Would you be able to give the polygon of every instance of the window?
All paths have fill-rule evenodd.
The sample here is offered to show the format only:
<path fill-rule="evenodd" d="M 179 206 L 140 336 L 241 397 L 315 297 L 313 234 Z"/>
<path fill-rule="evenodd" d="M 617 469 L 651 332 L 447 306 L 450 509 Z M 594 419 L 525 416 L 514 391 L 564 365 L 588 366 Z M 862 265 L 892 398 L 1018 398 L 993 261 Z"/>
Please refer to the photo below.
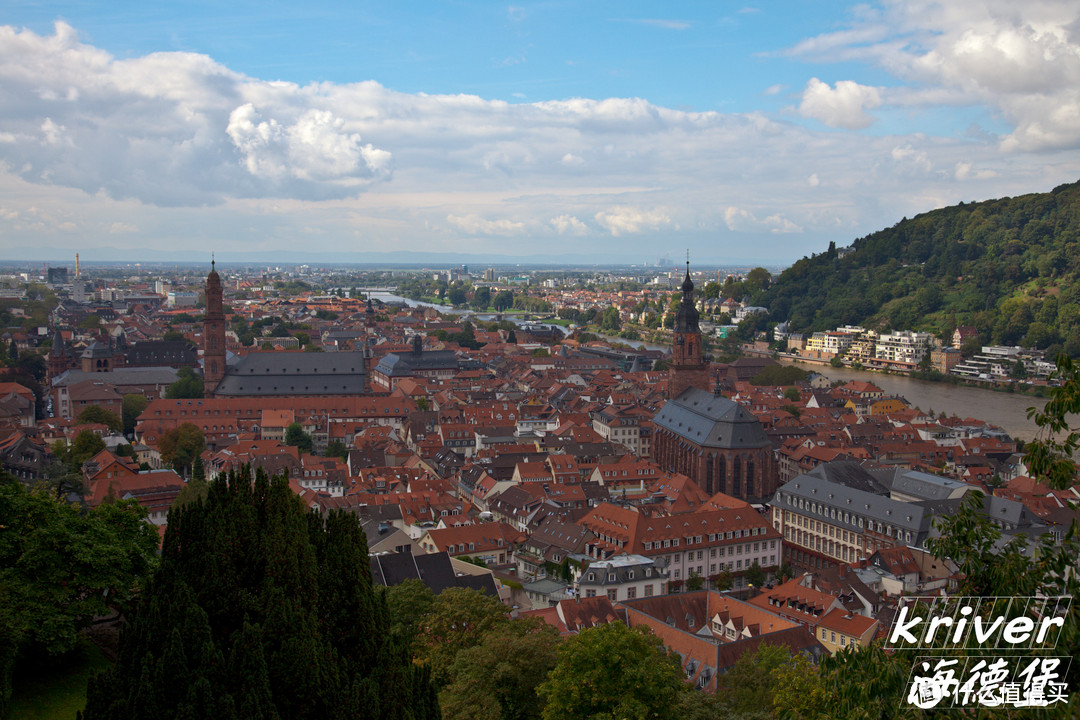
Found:
<path fill-rule="evenodd" d="M 648 584 L 644 586 L 644 597 L 651 597 L 653 594 L 653 584 Z"/>
<path fill-rule="evenodd" d="M 607 596 L 610 601 L 615 602 L 617 599 L 617 589 L 612 588 L 607 591 Z"/>
<path fill-rule="evenodd" d="M 830 632 L 830 642 L 835 643 L 836 641 L 836 637 L 835 632 Z"/>
<path fill-rule="evenodd" d="M 596 590 L 594 589 L 587 589 L 586 592 L 586 596 L 587 598 L 591 598 L 596 597 Z"/>
<path fill-rule="evenodd" d="M 627 599 L 631 599 L 631 600 L 636 598 L 636 588 L 632 586 L 627 588 Z"/>
<path fill-rule="evenodd" d="M 845 646 L 847 644 L 846 642 L 846 638 L 845 636 L 841 636 L 840 641 L 841 646 Z"/>

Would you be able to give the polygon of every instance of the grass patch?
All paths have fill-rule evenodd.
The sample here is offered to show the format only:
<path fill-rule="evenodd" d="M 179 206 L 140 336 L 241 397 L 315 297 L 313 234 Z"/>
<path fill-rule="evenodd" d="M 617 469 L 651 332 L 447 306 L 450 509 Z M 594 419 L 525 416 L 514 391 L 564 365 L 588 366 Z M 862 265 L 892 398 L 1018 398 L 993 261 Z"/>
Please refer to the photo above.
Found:
<path fill-rule="evenodd" d="M 84 709 L 86 701 L 87 683 L 90 677 L 109 666 L 110 662 L 97 647 L 84 639 L 75 650 L 55 664 L 17 670 L 14 680 L 14 691 L 5 720 L 74 720 L 76 713 Z"/>

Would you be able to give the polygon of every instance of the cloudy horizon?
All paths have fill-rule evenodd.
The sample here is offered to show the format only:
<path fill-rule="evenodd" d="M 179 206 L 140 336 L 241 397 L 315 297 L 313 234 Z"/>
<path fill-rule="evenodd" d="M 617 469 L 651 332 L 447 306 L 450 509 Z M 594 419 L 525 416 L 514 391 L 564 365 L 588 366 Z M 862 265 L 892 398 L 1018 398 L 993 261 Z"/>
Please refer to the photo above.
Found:
<path fill-rule="evenodd" d="M 589 50 L 565 40 L 574 7 L 492 5 L 484 18 L 443 17 L 452 29 L 505 35 L 505 56 L 487 53 L 439 75 L 439 55 L 415 61 L 411 76 L 399 68 L 417 52 L 391 12 L 349 21 L 386 32 L 371 70 L 302 61 L 326 38 L 313 37 L 274 67 L 269 46 L 226 52 L 210 18 L 189 16 L 154 21 L 174 35 L 142 33 L 146 47 L 123 45 L 106 33 L 116 21 L 50 3 L 0 30 L 0 259 L 36 257 L 76 248 L 111 247 L 148 261 L 158 252 L 315 253 L 457 252 L 474 255 L 591 256 L 638 262 L 689 251 L 706 262 L 784 264 L 941 206 L 1047 190 L 1080 177 L 1080 12 L 1061 2 L 1033 2 L 1020 8 L 995 0 L 979 3 L 888 2 L 839 8 L 805 28 L 768 8 L 743 7 L 724 15 L 657 16 L 658 7 L 607 5 L 586 23 L 607 44 Z M 463 57 L 471 38 L 463 37 L 442 53 Z M 197 28 L 204 44 L 177 40 L 175 34 Z M 695 60 L 684 86 L 678 67 Z M 707 88 L 708 60 L 715 57 L 715 77 Z M 655 68 L 634 56 L 657 57 Z"/>

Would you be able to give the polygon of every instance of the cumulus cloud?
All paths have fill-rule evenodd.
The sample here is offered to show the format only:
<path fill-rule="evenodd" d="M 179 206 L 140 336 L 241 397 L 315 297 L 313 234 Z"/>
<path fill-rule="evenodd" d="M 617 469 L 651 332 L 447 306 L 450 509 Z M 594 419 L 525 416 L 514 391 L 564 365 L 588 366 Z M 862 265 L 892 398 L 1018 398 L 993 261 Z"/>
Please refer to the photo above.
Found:
<path fill-rule="evenodd" d="M 804 89 L 798 111 L 802 116 L 818 120 L 829 127 L 851 129 L 859 129 L 867 127 L 875 121 L 865 110 L 878 107 L 882 102 L 878 89 L 849 81 L 838 81 L 833 88 L 817 78 L 812 78 Z"/>
<path fill-rule="evenodd" d="M 662 227 L 674 225 L 672 220 L 664 211 L 655 209 L 650 210 L 629 206 L 620 206 L 597 212 L 595 217 L 596 222 L 616 237 L 621 235 L 634 234 L 647 230 L 657 230 Z"/>
<path fill-rule="evenodd" d="M 75 30 L 61 23 L 51 35 L 0 27 L 0 196 L 13 215 L 3 215 L 6 243 L 32 246 L 69 228 L 110 241 L 130 237 L 133 246 L 188 247 L 192 238 L 291 250 L 306 236 L 305 250 L 341 251 L 333 238 L 363 237 L 365 249 L 443 249 L 449 239 L 468 252 L 487 242 L 511 254 L 541 236 L 545 254 L 592 252 L 580 238 L 607 235 L 620 238 L 608 251 L 652 256 L 658 232 L 711 258 L 783 262 L 844 232 L 859 236 L 930 208 L 972 198 L 972 182 L 980 181 L 979 196 L 997 197 L 1044 189 L 1080 177 L 1080 160 L 1075 152 L 1057 152 L 1052 164 L 1031 149 L 1069 146 L 1070 106 L 1059 92 L 1043 89 L 1043 102 L 1002 80 L 999 91 L 1032 108 L 1005 140 L 977 128 L 966 135 L 846 132 L 897 106 L 931 107 L 944 102 L 976 102 L 987 92 L 985 83 L 945 82 L 946 69 L 913 61 L 940 47 L 932 27 L 959 41 L 958 21 L 934 5 L 907 24 L 859 16 L 865 31 L 816 43 L 818 54 L 861 53 L 913 78 L 910 89 L 815 81 L 802 93 L 806 112 L 840 130 L 828 132 L 757 113 L 687 112 L 657 105 L 641 98 L 580 98 L 530 103 L 490 100 L 475 96 L 401 93 L 372 81 L 347 84 L 269 82 L 237 73 L 203 55 L 166 52 L 121 60 L 80 41 Z M 923 49 L 888 45 L 889 36 L 917 38 Z M 1029 25 L 1042 33 L 1045 19 L 1032 14 Z M 908 17 L 906 9 L 888 4 L 885 11 Z M 951 8 L 968 21 L 968 10 Z"/>
<path fill-rule="evenodd" d="M 1080 18 L 1073 4 L 1051 0 L 1028 0 L 1020 6 L 1010 0 L 941 3 L 930 0 L 890 0 L 877 9 L 861 6 L 848 28 L 802 40 L 789 53 L 824 61 L 872 61 L 903 81 L 917 84 L 922 91 L 897 93 L 893 99 L 898 105 L 923 106 L 937 102 L 984 104 L 1000 113 L 1015 129 L 1001 141 L 1006 151 L 1036 151 L 1080 147 Z"/>
<path fill-rule="evenodd" d="M 239 107 L 230 114 L 226 132 L 244 158 L 244 166 L 254 177 L 278 180 L 285 176 L 316 182 L 340 182 L 351 185 L 353 181 L 384 177 L 388 174 L 391 156 L 389 152 L 375 148 L 370 144 L 361 144 L 360 134 L 343 132 L 345 122 L 328 111 L 311 109 L 304 113 L 291 126 L 280 125 L 274 117 L 264 121 L 252 104 L 248 103 Z"/>
<path fill-rule="evenodd" d="M 916 149 L 910 143 L 903 146 L 894 147 L 891 151 L 890 156 L 896 163 L 909 166 L 923 172 L 929 172 L 932 168 L 931 162 L 926 152 Z"/>
<path fill-rule="evenodd" d="M 465 216 L 447 215 L 447 222 L 469 234 L 508 236 L 521 234 L 526 229 L 526 223 L 504 219 L 489 220 L 473 213 Z"/>
<path fill-rule="evenodd" d="M 769 215 L 762 219 L 758 219 L 753 212 L 741 207 L 729 206 L 724 210 L 724 220 L 730 230 L 738 232 L 769 232 L 775 234 L 800 233 L 803 229 L 793 222 L 779 214 Z"/>
<path fill-rule="evenodd" d="M 559 235 L 564 235 L 579 236 L 587 234 L 588 230 L 588 226 L 576 217 L 571 215 L 564 214 L 551 219 L 550 224 Z"/>

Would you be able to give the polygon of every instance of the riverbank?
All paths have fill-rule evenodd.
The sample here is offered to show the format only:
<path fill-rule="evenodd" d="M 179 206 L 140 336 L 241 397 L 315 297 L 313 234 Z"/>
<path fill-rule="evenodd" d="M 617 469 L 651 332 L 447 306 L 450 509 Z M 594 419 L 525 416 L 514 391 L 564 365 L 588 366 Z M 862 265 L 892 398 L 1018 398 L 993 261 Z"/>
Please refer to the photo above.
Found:
<path fill-rule="evenodd" d="M 855 380 L 869 382 L 881 388 L 886 394 L 904 397 L 913 406 L 925 411 L 974 418 L 999 426 L 1013 438 L 1026 441 L 1033 440 L 1040 428 L 1027 415 L 1031 407 L 1042 408 L 1045 402 L 1038 398 L 1023 395 L 997 392 L 984 388 L 914 379 L 907 376 L 846 368 L 835 368 L 827 363 L 821 364 L 815 363 L 811 365 L 813 371 L 833 381 L 849 382 Z M 803 365 L 786 358 L 781 358 L 782 364 Z"/>
<path fill-rule="evenodd" d="M 906 377 L 930 383 L 951 386 L 962 386 L 999 393 L 1020 395 L 1035 399 L 1048 397 L 1052 387 L 1047 385 L 1035 385 L 1028 383 L 1003 383 L 992 381 L 985 381 L 944 375 L 940 378 L 919 374 L 914 376 L 905 372 L 882 369 L 855 368 L 844 364 L 843 368 L 878 376 Z M 744 355 L 759 357 L 770 357 L 787 364 L 807 365 L 817 368 L 825 367 L 833 368 L 831 361 L 784 353 L 764 352 L 751 349 L 744 346 L 741 349 Z"/>

